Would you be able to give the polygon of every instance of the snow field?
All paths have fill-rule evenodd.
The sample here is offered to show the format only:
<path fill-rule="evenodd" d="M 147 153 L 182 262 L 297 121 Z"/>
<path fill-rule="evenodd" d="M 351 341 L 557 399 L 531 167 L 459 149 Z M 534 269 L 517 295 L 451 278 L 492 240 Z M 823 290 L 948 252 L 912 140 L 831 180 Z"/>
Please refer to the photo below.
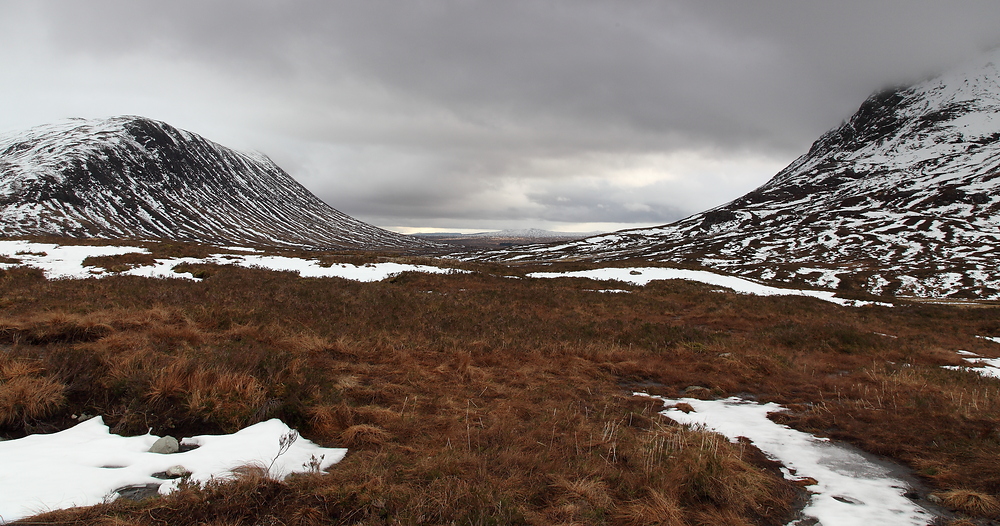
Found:
<path fill-rule="evenodd" d="M 301 437 L 279 420 L 273 419 L 253 425 L 229 435 L 204 435 L 185 439 L 180 443 L 199 447 L 188 451 L 169 454 L 152 453 L 147 451 L 159 437 L 150 434 L 128 437 L 111 434 L 101 417 L 95 417 L 66 430 L 51 434 L 32 435 L 19 439 L 0 442 L 0 524 L 51 510 L 93 505 L 117 498 L 115 490 L 131 486 L 159 484 L 159 493 L 166 494 L 176 490 L 180 479 L 164 480 L 152 476 L 178 464 L 191 473 L 189 481 L 200 483 L 231 477 L 234 469 L 243 466 L 255 466 L 267 469 L 269 476 L 281 480 L 293 473 L 327 469 L 345 456 L 347 449 L 321 447 Z M 282 437 L 297 437 L 283 452 L 280 445 Z"/>
<path fill-rule="evenodd" d="M 266 256 L 251 254 L 218 254 L 203 258 L 180 258 L 156 259 L 154 265 L 139 266 L 119 273 L 108 272 L 103 269 L 82 265 L 87 257 L 111 256 L 132 253 L 150 253 L 142 247 L 90 246 L 67 246 L 19 241 L 0 241 L 0 256 L 18 260 L 20 263 L 0 263 L 0 268 L 9 268 L 23 265 L 41 269 L 48 279 L 84 279 L 94 277 L 99 278 L 114 275 L 127 275 L 152 278 L 196 279 L 189 274 L 173 271 L 174 267 L 183 264 L 202 264 L 206 263 L 295 272 L 304 277 L 336 277 L 364 282 L 378 281 L 409 271 L 432 273 L 460 273 L 468 271 L 430 266 L 393 263 L 375 263 L 363 265 L 335 264 L 329 267 L 322 267 L 319 261 L 280 256 Z"/>

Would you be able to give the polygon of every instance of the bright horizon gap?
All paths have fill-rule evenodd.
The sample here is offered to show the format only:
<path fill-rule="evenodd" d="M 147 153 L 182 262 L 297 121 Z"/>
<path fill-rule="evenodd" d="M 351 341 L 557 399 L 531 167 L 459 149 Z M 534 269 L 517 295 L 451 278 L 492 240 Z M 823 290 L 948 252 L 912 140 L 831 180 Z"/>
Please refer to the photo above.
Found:
<path fill-rule="evenodd" d="M 496 232 L 504 230 L 521 230 L 533 228 L 561 233 L 608 233 L 621 230 L 644 228 L 652 228 L 660 225 L 650 225 L 646 223 L 576 223 L 567 225 L 547 226 L 530 226 L 526 227 L 512 226 L 505 228 L 478 228 L 402 226 L 392 226 L 376 225 L 380 228 L 405 235 L 419 234 L 446 233 L 474 234 L 488 232 Z"/>

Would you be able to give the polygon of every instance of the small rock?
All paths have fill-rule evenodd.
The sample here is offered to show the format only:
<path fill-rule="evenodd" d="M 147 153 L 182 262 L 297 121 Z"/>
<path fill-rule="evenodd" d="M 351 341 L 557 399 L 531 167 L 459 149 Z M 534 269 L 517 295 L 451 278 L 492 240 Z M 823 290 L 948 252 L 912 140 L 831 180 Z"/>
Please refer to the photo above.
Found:
<path fill-rule="evenodd" d="M 641 272 L 636 270 L 632 270 L 631 272 L 630 270 L 630 275 L 641 275 Z"/>
<path fill-rule="evenodd" d="M 941 497 L 935 494 L 929 494 L 927 497 L 927 501 L 933 504 L 941 504 L 943 501 Z"/>
<path fill-rule="evenodd" d="M 176 465 L 167 469 L 165 472 L 168 478 L 179 478 L 189 476 L 193 474 L 182 465 Z"/>
<path fill-rule="evenodd" d="M 156 483 L 149 483 L 151 484 L 126 486 L 115 490 L 118 495 L 124 499 L 135 501 L 141 501 L 150 498 L 155 497 L 159 495 L 158 491 L 160 484 Z"/>
<path fill-rule="evenodd" d="M 683 391 L 683 394 L 689 394 L 695 392 L 706 391 L 710 390 L 706 388 L 701 386 L 694 385 L 686 387 Z"/>
<path fill-rule="evenodd" d="M 149 452 L 153 453 L 168 454 L 179 452 L 179 444 L 176 438 L 169 436 L 164 436 L 156 441 L 150 448 Z"/>

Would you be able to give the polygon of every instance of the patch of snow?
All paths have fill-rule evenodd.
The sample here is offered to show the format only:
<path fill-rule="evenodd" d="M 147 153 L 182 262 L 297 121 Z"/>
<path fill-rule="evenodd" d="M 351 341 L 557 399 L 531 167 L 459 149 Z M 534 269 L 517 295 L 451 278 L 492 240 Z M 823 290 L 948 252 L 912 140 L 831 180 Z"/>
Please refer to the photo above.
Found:
<path fill-rule="evenodd" d="M 383 263 L 371 263 L 359 266 L 351 264 L 335 264 L 328 267 L 321 266 L 319 261 L 281 256 L 267 256 L 247 255 L 227 258 L 225 261 L 216 256 L 209 257 L 205 262 L 224 264 L 230 264 L 252 268 L 259 268 L 276 271 L 285 271 L 296 272 L 302 277 L 314 278 L 335 277 L 364 282 L 380 281 L 407 271 L 430 273 L 467 273 L 471 271 L 448 268 L 443 268 L 425 265 L 402 264 L 389 262 Z"/>
<path fill-rule="evenodd" d="M 974 372 L 984 377 L 1000 379 L 1000 358 L 990 359 L 968 351 L 961 350 L 957 353 L 964 358 L 961 359 L 971 365 L 965 366 L 943 366 L 944 369 Z M 980 337 L 986 339 L 996 341 L 992 338 Z"/>
<path fill-rule="evenodd" d="M 870 461 L 857 452 L 821 438 L 773 422 L 767 418 L 767 414 L 785 410 L 775 403 L 761 404 L 733 397 L 722 400 L 701 400 L 693 398 L 671 399 L 652 397 L 663 401 L 667 408 L 660 413 L 682 424 L 704 426 L 725 436 L 733 441 L 742 436 L 748 438 L 765 454 L 783 464 L 782 470 L 786 477 L 814 478 L 818 483 L 807 487 L 812 494 L 802 514 L 816 518 L 824 526 L 870 524 L 883 524 L 924 526 L 933 519 L 933 515 L 904 496 L 907 484 L 891 475 L 887 469 Z M 686 413 L 671 406 L 680 403 L 688 403 L 695 411 Z M 650 396 L 643 393 L 634 393 L 640 396 Z"/>
<path fill-rule="evenodd" d="M 629 267 L 627 268 L 606 268 L 567 272 L 539 272 L 528 274 L 528 277 L 535 278 L 578 277 L 600 280 L 614 280 L 643 286 L 655 280 L 681 279 L 729 288 L 738 293 L 766 296 L 785 295 L 813 297 L 845 306 L 862 306 L 869 305 L 892 306 L 886 303 L 851 300 L 835 297 L 835 293 L 828 291 L 789 289 L 773 287 L 738 277 L 722 275 L 706 271 L 655 267 Z"/>
<path fill-rule="evenodd" d="M 829 289 L 836 289 L 841 281 L 838 275 L 843 270 L 837 269 L 826 269 L 802 267 L 795 272 L 802 276 L 810 276 L 817 273 L 818 277 L 808 277 L 804 280 L 811 285 Z"/>
<path fill-rule="evenodd" d="M 170 454 L 149 453 L 149 449 L 159 437 L 150 434 L 128 437 L 111 434 L 100 416 L 63 431 L 0 442 L 0 523 L 13 521 L 45 511 L 98 504 L 117 497 L 115 490 L 129 486 L 160 483 L 159 492 L 163 494 L 176 490 L 180 479 L 164 480 L 151 476 L 179 464 L 190 472 L 190 481 L 201 483 L 231 477 L 233 469 L 249 465 L 267 469 L 271 477 L 282 479 L 293 473 L 310 471 L 312 460 L 318 470 L 324 470 L 343 459 L 347 449 L 321 447 L 301 437 L 296 438 L 285 452 L 279 454 L 279 440 L 293 432 L 282 421 L 273 419 L 253 425 L 230 435 L 205 435 L 186 439 L 181 443 L 200 446 L 189 451 Z"/>
<path fill-rule="evenodd" d="M 42 269 L 48 279 L 83 279 L 105 274 L 104 270 L 91 267 L 83 267 L 83 261 L 89 257 L 111 256 L 132 253 L 149 253 L 146 249 L 137 247 L 97 246 L 73 246 L 38 243 L 23 241 L 0 241 L 0 255 L 20 260 L 19 264 L 0 264 L 0 268 L 10 268 L 16 266 L 28 266 Z"/>
<path fill-rule="evenodd" d="M 226 250 L 246 252 L 259 252 L 259 250 L 253 248 L 236 246 L 226 246 L 222 247 L 219 247 Z"/>

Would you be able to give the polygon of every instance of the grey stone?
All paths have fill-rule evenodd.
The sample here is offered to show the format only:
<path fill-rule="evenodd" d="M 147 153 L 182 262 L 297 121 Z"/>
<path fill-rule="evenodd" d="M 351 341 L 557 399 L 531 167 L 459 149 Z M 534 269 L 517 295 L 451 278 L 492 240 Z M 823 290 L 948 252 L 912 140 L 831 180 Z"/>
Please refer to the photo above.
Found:
<path fill-rule="evenodd" d="M 683 391 L 684 394 L 689 394 L 695 392 L 706 391 L 710 390 L 706 388 L 701 386 L 693 385 L 685 388 Z"/>
<path fill-rule="evenodd" d="M 169 478 L 178 478 L 187 476 L 191 476 L 191 472 L 181 465 L 176 465 L 169 468 L 165 471 L 165 475 Z"/>
<path fill-rule="evenodd" d="M 156 441 L 150 448 L 149 452 L 153 453 L 168 454 L 179 452 L 179 444 L 176 438 L 169 436 L 164 436 Z"/>
<path fill-rule="evenodd" d="M 124 499 L 135 501 L 139 501 L 158 496 L 159 483 L 149 483 L 151 484 L 139 485 L 131 485 L 116 489 L 115 492 Z"/>

